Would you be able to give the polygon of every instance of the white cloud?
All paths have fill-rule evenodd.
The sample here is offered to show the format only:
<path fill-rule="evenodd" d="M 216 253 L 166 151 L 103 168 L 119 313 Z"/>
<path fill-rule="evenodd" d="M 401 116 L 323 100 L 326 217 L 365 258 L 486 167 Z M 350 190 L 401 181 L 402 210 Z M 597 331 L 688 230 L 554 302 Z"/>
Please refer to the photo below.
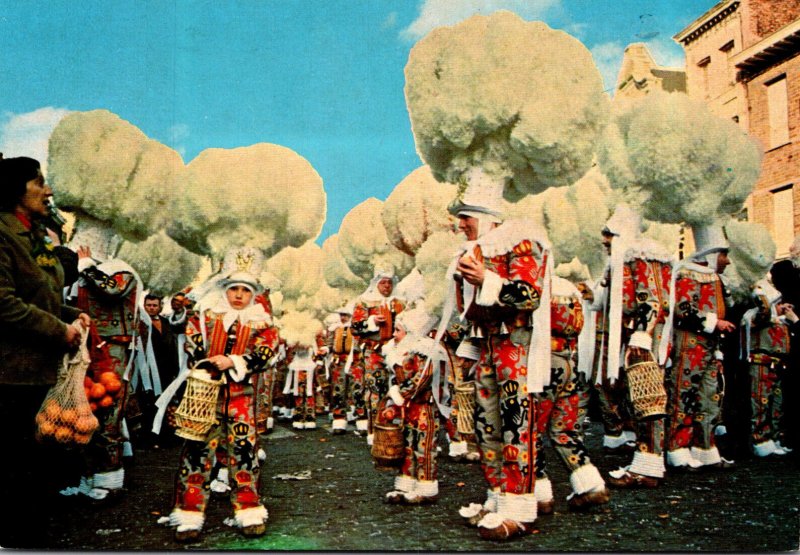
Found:
<path fill-rule="evenodd" d="M 44 107 L 28 113 L 16 114 L 7 111 L 0 119 L 0 151 L 6 157 L 26 156 L 39 160 L 42 166 L 42 170 L 46 174 L 48 154 L 48 144 L 51 133 L 60 120 L 71 111 L 62 108 Z"/>
<path fill-rule="evenodd" d="M 665 37 L 660 37 L 652 40 L 644 42 L 652 55 L 656 63 L 660 66 L 678 68 L 684 68 L 685 64 L 685 56 L 682 48 L 669 38 Z"/>
<path fill-rule="evenodd" d="M 382 28 L 387 29 L 394 28 L 397 24 L 398 16 L 397 12 L 390 12 L 382 23 Z"/>
<path fill-rule="evenodd" d="M 590 50 L 594 60 L 595 64 L 600 72 L 603 79 L 605 89 L 613 93 L 618 75 L 621 65 L 625 46 L 618 42 L 608 42 L 597 45 Z"/>
<path fill-rule="evenodd" d="M 461 0 L 457 3 L 450 0 L 425 0 L 421 7 L 419 16 L 405 29 L 401 30 L 400 37 L 406 40 L 416 41 L 424 36 L 434 28 L 443 25 L 452 25 L 476 14 L 487 15 L 499 10 L 510 10 L 526 20 L 541 19 L 545 13 L 560 5 L 560 0 Z"/>

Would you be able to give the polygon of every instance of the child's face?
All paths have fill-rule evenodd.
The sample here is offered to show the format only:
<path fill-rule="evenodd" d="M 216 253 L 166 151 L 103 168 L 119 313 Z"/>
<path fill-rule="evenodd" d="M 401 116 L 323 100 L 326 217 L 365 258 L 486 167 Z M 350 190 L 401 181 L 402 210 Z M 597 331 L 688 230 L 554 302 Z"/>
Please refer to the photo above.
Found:
<path fill-rule="evenodd" d="M 394 330 L 393 337 L 396 342 L 400 342 L 407 334 L 406 330 L 401 326 L 399 325 L 395 325 Z"/>
<path fill-rule="evenodd" d="M 253 292 L 247 287 L 240 285 L 235 285 L 228 288 L 226 292 L 227 299 L 231 307 L 236 310 L 241 310 L 249 305 L 253 297 Z"/>

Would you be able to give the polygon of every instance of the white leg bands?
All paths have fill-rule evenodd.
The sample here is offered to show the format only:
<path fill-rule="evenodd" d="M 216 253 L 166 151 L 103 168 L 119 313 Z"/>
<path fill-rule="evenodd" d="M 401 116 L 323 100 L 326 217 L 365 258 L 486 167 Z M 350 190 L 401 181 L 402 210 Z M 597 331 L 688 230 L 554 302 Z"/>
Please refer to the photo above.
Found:
<path fill-rule="evenodd" d="M 709 449 L 703 449 L 695 447 L 691 448 L 691 456 L 703 465 L 709 465 L 721 462 L 721 457 L 716 446 Z"/>
<path fill-rule="evenodd" d="M 273 429 L 274 425 L 274 418 L 271 416 L 267 418 L 266 427 L 268 429 Z"/>
<path fill-rule="evenodd" d="M 688 448 L 680 448 L 678 449 L 667 452 L 667 461 L 670 466 L 679 467 L 689 466 L 693 459 L 691 453 Z"/>
<path fill-rule="evenodd" d="M 93 476 L 94 488 L 101 488 L 110 490 L 123 488 L 124 478 L 124 468 L 116 469 L 118 470 L 102 473 L 97 473 Z"/>
<path fill-rule="evenodd" d="M 368 420 L 364 419 L 358 419 L 360 420 L 356 420 L 356 430 L 361 431 L 367 431 L 368 429 Z"/>
<path fill-rule="evenodd" d="M 394 489 L 398 491 L 405 492 L 411 492 L 414 488 L 416 481 L 415 479 L 409 476 L 402 474 L 396 476 L 394 482 Z"/>
<path fill-rule="evenodd" d="M 548 477 L 536 479 L 534 493 L 536 500 L 540 502 L 548 502 L 553 500 L 553 495 L 552 484 Z"/>
<path fill-rule="evenodd" d="M 418 480 L 414 486 L 413 495 L 417 496 L 428 497 L 432 497 L 438 495 L 439 491 L 438 484 L 437 480 L 432 481 L 424 480 Z"/>
<path fill-rule="evenodd" d="M 760 457 L 764 457 L 769 455 L 775 452 L 777 447 L 773 440 L 768 440 L 768 441 L 757 444 L 753 446 L 754 453 Z"/>
<path fill-rule="evenodd" d="M 586 464 L 573 471 L 570 476 L 570 481 L 573 491 L 577 496 L 592 491 L 600 491 L 605 489 L 605 483 L 598 469 L 592 464 Z M 536 485 L 538 489 L 539 481 L 537 480 Z"/>
<path fill-rule="evenodd" d="M 205 516 L 203 512 L 197 511 L 187 511 L 176 507 L 169 515 L 169 525 L 177 528 L 178 531 L 196 530 L 202 530 Z"/>
<path fill-rule="evenodd" d="M 534 494 L 517 494 L 503 493 L 498 496 L 498 509 L 496 514 L 504 519 L 512 520 L 524 523 L 530 523 L 535 521 L 537 516 L 537 502 Z"/>
<path fill-rule="evenodd" d="M 266 522 L 268 518 L 268 510 L 263 506 L 259 506 L 235 511 L 234 514 L 236 525 L 240 527 L 244 527 L 262 524 Z"/>
<path fill-rule="evenodd" d="M 634 473 L 650 477 L 663 478 L 665 473 L 665 468 L 663 456 L 640 451 L 636 451 L 633 456 L 633 460 L 629 470 Z"/>
<path fill-rule="evenodd" d="M 451 441 L 449 445 L 449 456 L 455 457 L 467 454 L 468 448 L 466 441 Z"/>
<path fill-rule="evenodd" d="M 332 422 L 332 430 L 345 430 L 347 426 L 347 422 L 346 419 L 334 419 Z"/>
<path fill-rule="evenodd" d="M 304 426 L 302 426 L 306 429 L 316 429 L 317 426 L 315 421 L 310 421 L 312 422 L 305 422 Z"/>
<path fill-rule="evenodd" d="M 303 429 L 304 427 L 304 426 L 303 422 L 296 421 L 292 423 L 292 427 L 295 429 Z"/>
<path fill-rule="evenodd" d="M 374 434 L 368 434 L 367 437 L 367 445 L 372 447 L 374 439 Z"/>

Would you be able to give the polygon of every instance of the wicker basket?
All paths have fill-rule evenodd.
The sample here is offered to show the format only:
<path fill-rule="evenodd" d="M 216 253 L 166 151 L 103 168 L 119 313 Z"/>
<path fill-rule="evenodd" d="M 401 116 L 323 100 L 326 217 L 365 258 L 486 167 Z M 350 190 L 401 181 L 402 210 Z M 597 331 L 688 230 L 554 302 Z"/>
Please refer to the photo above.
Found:
<path fill-rule="evenodd" d="M 195 368 L 187 376 L 185 393 L 175 413 L 175 419 L 177 427 L 176 435 L 189 440 L 204 441 L 212 426 L 217 423 L 216 413 L 217 401 L 222 380 L 214 380 L 207 371 Z"/>
<path fill-rule="evenodd" d="M 628 386 L 631 402 L 637 419 L 643 419 L 662 416 L 666 414 L 667 394 L 664 385 L 664 372 L 655 361 L 644 361 L 633 364 L 626 369 Z"/>
<path fill-rule="evenodd" d="M 461 383 L 455 387 L 455 399 L 457 410 L 457 431 L 461 434 L 474 434 L 474 413 L 476 401 L 475 398 L 475 381 L 470 381 Z"/>

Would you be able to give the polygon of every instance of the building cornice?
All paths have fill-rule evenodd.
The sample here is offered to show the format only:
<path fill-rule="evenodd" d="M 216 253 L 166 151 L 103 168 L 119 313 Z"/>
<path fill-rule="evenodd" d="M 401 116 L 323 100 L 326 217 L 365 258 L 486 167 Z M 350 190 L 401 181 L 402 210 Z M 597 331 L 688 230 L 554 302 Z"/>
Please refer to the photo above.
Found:
<path fill-rule="evenodd" d="M 685 46 L 694 41 L 703 34 L 726 18 L 731 14 L 737 10 L 740 4 L 740 0 L 722 0 L 677 34 L 673 36 L 673 40 Z"/>
<path fill-rule="evenodd" d="M 765 69 L 783 60 L 798 55 L 800 51 L 800 18 L 732 57 L 731 61 L 740 72 L 740 79 L 745 80 L 759 73 Z"/>

